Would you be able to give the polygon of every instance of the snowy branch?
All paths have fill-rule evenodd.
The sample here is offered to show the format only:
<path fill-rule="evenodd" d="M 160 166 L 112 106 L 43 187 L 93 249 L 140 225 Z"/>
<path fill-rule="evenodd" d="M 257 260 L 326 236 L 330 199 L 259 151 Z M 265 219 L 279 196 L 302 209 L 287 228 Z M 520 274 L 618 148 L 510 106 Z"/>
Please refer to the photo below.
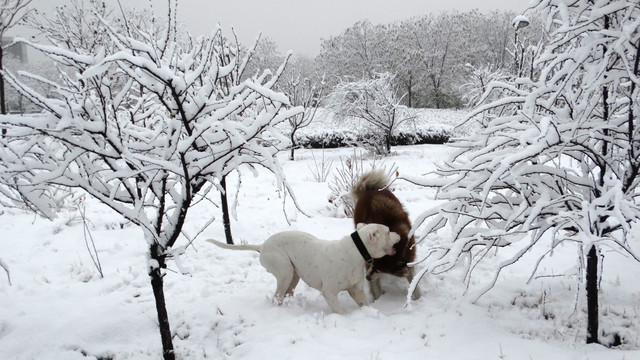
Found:
<path fill-rule="evenodd" d="M 436 246 L 425 261 L 422 275 L 449 269 L 462 260 L 468 258 L 467 278 L 491 248 L 506 246 L 516 253 L 498 266 L 495 275 L 480 292 L 479 297 L 493 287 L 501 270 L 516 263 L 523 255 L 542 245 L 543 235 L 551 236 L 553 248 L 563 241 L 585 247 L 595 244 L 610 245 L 638 260 L 638 255 L 627 239 L 640 220 L 640 191 L 637 186 L 639 165 L 637 133 L 634 114 L 640 101 L 638 86 L 638 56 L 640 52 L 640 8 L 632 0 L 593 4 L 578 2 L 568 6 L 554 0 L 547 0 L 539 4 L 556 23 L 549 43 L 535 60 L 537 77 L 506 82 L 492 81 L 468 119 L 482 117 L 485 127 L 483 131 L 459 144 L 459 149 L 450 160 L 424 179 L 407 179 L 415 183 L 438 188 L 437 199 L 444 201 L 443 205 L 419 215 L 414 229 L 420 241 L 426 242 L 433 233 L 445 233 L 449 243 Z M 610 27 L 603 31 L 602 19 L 605 15 L 611 21 Z M 494 92 L 504 96 L 496 99 Z"/>

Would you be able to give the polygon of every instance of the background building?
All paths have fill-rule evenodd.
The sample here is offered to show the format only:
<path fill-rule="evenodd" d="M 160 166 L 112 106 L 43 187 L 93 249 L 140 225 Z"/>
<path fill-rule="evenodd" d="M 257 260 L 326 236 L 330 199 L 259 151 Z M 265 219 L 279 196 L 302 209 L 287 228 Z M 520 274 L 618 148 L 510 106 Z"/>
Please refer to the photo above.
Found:
<path fill-rule="evenodd" d="M 4 52 L 4 56 L 12 56 L 22 62 L 28 62 L 27 52 L 27 48 L 23 43 L 11 44 L 13 41 L 13 37 L 2 37 L 2 45 Z"/>

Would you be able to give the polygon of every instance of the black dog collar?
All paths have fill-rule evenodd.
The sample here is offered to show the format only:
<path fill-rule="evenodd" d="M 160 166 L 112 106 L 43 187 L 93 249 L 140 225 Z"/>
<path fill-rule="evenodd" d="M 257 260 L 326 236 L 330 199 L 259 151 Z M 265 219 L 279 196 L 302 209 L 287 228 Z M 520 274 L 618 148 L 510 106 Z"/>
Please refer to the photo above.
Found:
<path fill-rule="evenodd" d="M 357 231 L 356 231 L 351 234 L 351 237 L 358 250 L 364 259 L 367 264 L 371 264 L 373 261 L 373 259 L 368 252 L 366 248 Z"/>

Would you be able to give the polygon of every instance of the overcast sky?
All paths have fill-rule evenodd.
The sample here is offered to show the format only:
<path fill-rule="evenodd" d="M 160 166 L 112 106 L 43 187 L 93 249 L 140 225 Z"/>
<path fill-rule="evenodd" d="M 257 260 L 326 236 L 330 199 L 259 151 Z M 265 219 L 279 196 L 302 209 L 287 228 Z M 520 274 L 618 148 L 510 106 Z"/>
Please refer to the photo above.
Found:
<path fill-rule="evenodd" d="M 178 16 L 188 27 L 191 32 L 198 35 L 208 33 L 219 23 L 226 32 L 233 27 L 238 35 L 240 42 L 246 45 L 252 42 L 260 32 L 274 40 L 282 53 L 289 50 L 311 56 L 316 56 L 320 50 L 321 39 L 339 34 L 359 20 L 367 19 L 374 23 L 388 23 L 405 18 L 449 10 L 467 11 L 476 8 L 484 11 L 498 9 L 503 9 L 523 12 L 530 0 L 178 0 Z M 124 5 L 138 8 L 153 5 L 157 14 L 165 11 L 167 0 L 121 0 Z M 33 0 L 34 6 L 43 11 L 70 1 L 68 0 Z"/>

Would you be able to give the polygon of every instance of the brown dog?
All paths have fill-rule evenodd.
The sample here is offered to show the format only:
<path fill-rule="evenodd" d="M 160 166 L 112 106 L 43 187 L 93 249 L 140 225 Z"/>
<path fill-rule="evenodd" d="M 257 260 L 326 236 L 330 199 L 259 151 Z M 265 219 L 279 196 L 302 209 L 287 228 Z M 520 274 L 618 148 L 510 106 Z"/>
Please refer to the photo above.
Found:
<path fill-rule="evenodd" d="M 395 195 L 388 188 L 388 178 L 383 170 L 373 170 L 364 174 L 353 187 L 351 193 L 356 201 L 354 212 L 354 223 L 375 223 L 387 225 L 390 230 L 400 235 L 400 241 L 394 246 L 396 250 L 395 255 L 388 255 L 378 259 L 374 259 L 372 264 L 368 266 L 367 275 L 374 300 L 383 295 L 380 283 L 381 273 L 386 273 L 405 278 L 411 283 L 415 274 L 414 267 L 408 267 L 407 264 L 415 260 L 415 240 L 414 236 L 409 237 L 411 225 L 408 215 Z M 421 296 L 417 285 L 411 299 L 416 300 Z"/>

